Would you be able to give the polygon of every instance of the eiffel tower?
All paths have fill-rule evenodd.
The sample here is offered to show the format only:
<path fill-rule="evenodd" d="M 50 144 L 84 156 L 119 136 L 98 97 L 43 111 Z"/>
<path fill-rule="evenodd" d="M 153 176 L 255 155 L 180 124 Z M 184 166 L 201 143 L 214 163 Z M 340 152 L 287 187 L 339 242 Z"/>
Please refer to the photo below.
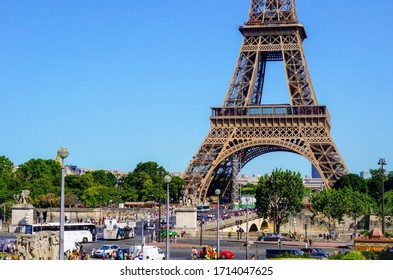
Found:
<path fill-rule="evenodd" d="M 215 189 L 219 188 L 222 195 L 230 198 L 233 202 L 239 199 L 238 194 L 237 175 L 244 166 L 256 157 L 273 152 L 282 151 L 295 153 L 308 159 L 320 174 L 326 187 L 332 186 L 342 175 L 347 174 L 348 170 L 334 143 L 330 133 L 330 116 L 326 106 L 318 104 L 311 81 L 302 45 L 307 36 L 303 25 L 298 22 L 294 0 L 251 0 L 247 22 L 238 29 L 244 37 L 240 50 L 239 55 L 228 90 L 221 107 L 212 107 L 211 111 L 209 132 L 184 172 L 185 185 L 183 189 L 185 197 L 191 205 L 205 202 L 207 198 L 214 195 Z M 276 62 L 283 61 L 289 94 L 290 104 L 277 104 L 263 105 L 262 100 L 267 62 Z"/>

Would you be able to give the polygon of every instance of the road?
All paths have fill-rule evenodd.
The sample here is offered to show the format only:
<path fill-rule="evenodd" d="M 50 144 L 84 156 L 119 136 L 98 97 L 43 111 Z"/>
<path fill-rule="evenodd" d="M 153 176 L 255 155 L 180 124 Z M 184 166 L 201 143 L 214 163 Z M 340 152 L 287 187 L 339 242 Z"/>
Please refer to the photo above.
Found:
<path fill-rule="evenodd" d="M 216 247 L 216 238 L 204 238 L 201 247 L 199 238 L 178 238 L 176 244 L 170 244 L 170 259 L 175 260 L 187 260 L 191 259 L 191 250 L 194 245 L 198 250 L 201 250 L 203 246 L 209 246 Z M 99 239 L 95 242 L 82 244 L 89 254 L 93 248 L 97 249 L 104 244 L 116 244 L 123 248 L 128 248 L 133 245 L 140 245 L 142 239 L 140 235 L 134 238 L 123 240 L 103 240 L 99 234 Z M 234 260 L 246 260 L 246 248 L 243 242 L 240 242 L 234 239 L 226 239 L 220 241 L 220 251 L 227 250 L 234 252 Z M 266 249 L 273 248 L 278 248 L 278 245 L 274 244 L 269 244 L 255 243 L 249 246 L 249 258 L 254 254 L 259 259 L 266 259 L 265 254 Z M 166 247 L 165 239 L 164 242 L 156 243 L 146 243 L 146 245 L 155 245 L 161 248 L 165 253 Z M 302 247 L 294 246 L 287 246 L 283 245 L 282 249 L 297 249 Z M 334 248 L 324 248 L 323 250 L 327 252 L 332 253 L 338 249 Z"/>

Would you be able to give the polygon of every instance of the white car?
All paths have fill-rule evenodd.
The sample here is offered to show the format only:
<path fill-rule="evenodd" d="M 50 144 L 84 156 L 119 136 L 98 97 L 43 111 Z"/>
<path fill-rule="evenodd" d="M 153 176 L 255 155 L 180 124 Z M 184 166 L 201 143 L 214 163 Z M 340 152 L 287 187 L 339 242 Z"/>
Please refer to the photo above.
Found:
<path fill-rule="evenodd" d="M 114 250 L 115 251 L 121 247 L 115 244 L 105 244 L 107 245 L 103 245 L 98 249 L 93 249 L 92 254 L 93 257 L 96 258 L 102 258 L 103 254 L 107 255 L 109 253 L 110 256 Z"/>

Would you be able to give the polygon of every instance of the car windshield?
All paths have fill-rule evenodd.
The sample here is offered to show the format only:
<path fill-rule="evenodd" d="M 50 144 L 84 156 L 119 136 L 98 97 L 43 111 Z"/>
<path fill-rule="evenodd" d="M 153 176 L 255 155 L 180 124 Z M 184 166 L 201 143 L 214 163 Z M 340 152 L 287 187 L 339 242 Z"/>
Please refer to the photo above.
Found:
<path fill-rule="evenodd" d="M 109 249 L 109 246 L 108 245 L 104 245 L 100 247 L 100 250 L 105 250 Z"/>

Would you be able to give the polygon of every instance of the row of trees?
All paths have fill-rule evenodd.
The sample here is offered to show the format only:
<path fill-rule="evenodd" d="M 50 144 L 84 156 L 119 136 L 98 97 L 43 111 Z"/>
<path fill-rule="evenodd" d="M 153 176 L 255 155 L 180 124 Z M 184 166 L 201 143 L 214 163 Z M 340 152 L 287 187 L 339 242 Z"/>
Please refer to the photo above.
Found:
<path fill-rule="evenodd" d="M 65 178 L 65 202 L 66 206 L 71 207 L 81 204 L 90 207 L 105 206 L 109 204 L 115 204 L 130 201 L 166 201 L 166 185 L 164 181 L 164 176 L 168 174 L 164 167 L 160 166 L 155 162 L 146 162 L 144 163 L 139 163 L 133 171 L 129 172 L 127 176 L 117 177 L 113 174 L 102 170 L 87 172 L 82 175 L 67 175 Z M 60 205 L 60 193 L 61 167 L 59 163 L 54 160 L 32 159 L 18 166 L 17 170 L 14 172 L 14 165 L 6 156 L 0 156 L 0 204 L 15 204 L 14 194 L 17 194 L 26 189 L 30 191 L 31 203 L 37 207 L 56 207 Z M 181 195 L 180 191 L 184 182 L 180 177 L 173 176 L 169 186 L 170 198 L 173 201 L 177 201 Z"/>
<path fill-rule="evenodd" d="M 258 216 L 273 220 L 275 232 L 280 232 L 280 226 L 287 222 L 290 216 L 302 210 L 305 198 L 311 203 L 312 219 L 318 218 L 323 221 L 329 231 L 333 231 L 338 223 L 342 221 L 345 216 L 352 217 L 355 230 L 359 217 L 365 215 L 374 214 L 381 217 L 382 189 L 381 185 L 382 177 L 382 170 L 370 170 L 372 177 L 366 180 L 357 175 L 353 174 L 342 176 L 331 189 L 318 192 L 312 193 L 304 188 L 300 174 L 298 173 L 276 169 L 272 173 L 262 176 L 259 180 L 255 190 L 256 198 L 256 207 Z M 393 216 L 393 174 L 390 173 L 384 177 L 385 185 L 385 213 L 389 216 Z M 249 185 L 247 189 L 253 189 Z M 391 222 L 388 218 L 387 223 Z"/>
<path fill-rule="evenodd" d="M 255 194 L 257 212 L 262 217 L 271 219 L 274 223 L 276 232 L 279 232 L 280 226 L 288 221 L 289 216 L 302 210 L 305 196 L 312 204 L 312 210 L 315 217 L 324 220 L 328 229 L 333 230 L 335 225 L 342 220 L 345 215 L 352 217 L 355 225 L 360 216 L 373 213 L 381 217 L 382 179 L 382 173 L 380 169 L 370 171 L 372 177 L 366 180 L 355 174 L 351 174 L 341 177 L 331 189 L 312 194 L 304 188 L 300 174 L 286 170 L 276 169 L 270 174 L 266 174 L 260 178 L 257 187 L 250 184 L 242 187 L 242 194 Z M 163 178 L 168 172 L 155 162 L 146 162 L 137 164 L 135 169 L 126 176 L 118 177 L 111 173 L 102 170 L 87 172 L 82 175 L 68 175 L 65 179 L 65 206 L 73 207 L 80 203 L 90 207 L 96 207 L 130 201 L 166 201 L 166 185 Z M 14 173 L 14 165 L 6 156 L 0 156 L 0 204 L 6 204 L 11 205 L 15 203 L 14 196 L 25 189 L 30 190 L 32 204 L 37 207 L 58 207 L 60 202 L 61 165 L 54 160 L 32 159 L 20 165 Z M 388 216 L 393 216 L 393 173 L 384 174 L 385 188 L 385 211 Z M 171 201 L 177 202 L 181 196 L 180 192 L 184 182 L 180 177 L 173 177 L 170 186 L 170 197 Z"/>

